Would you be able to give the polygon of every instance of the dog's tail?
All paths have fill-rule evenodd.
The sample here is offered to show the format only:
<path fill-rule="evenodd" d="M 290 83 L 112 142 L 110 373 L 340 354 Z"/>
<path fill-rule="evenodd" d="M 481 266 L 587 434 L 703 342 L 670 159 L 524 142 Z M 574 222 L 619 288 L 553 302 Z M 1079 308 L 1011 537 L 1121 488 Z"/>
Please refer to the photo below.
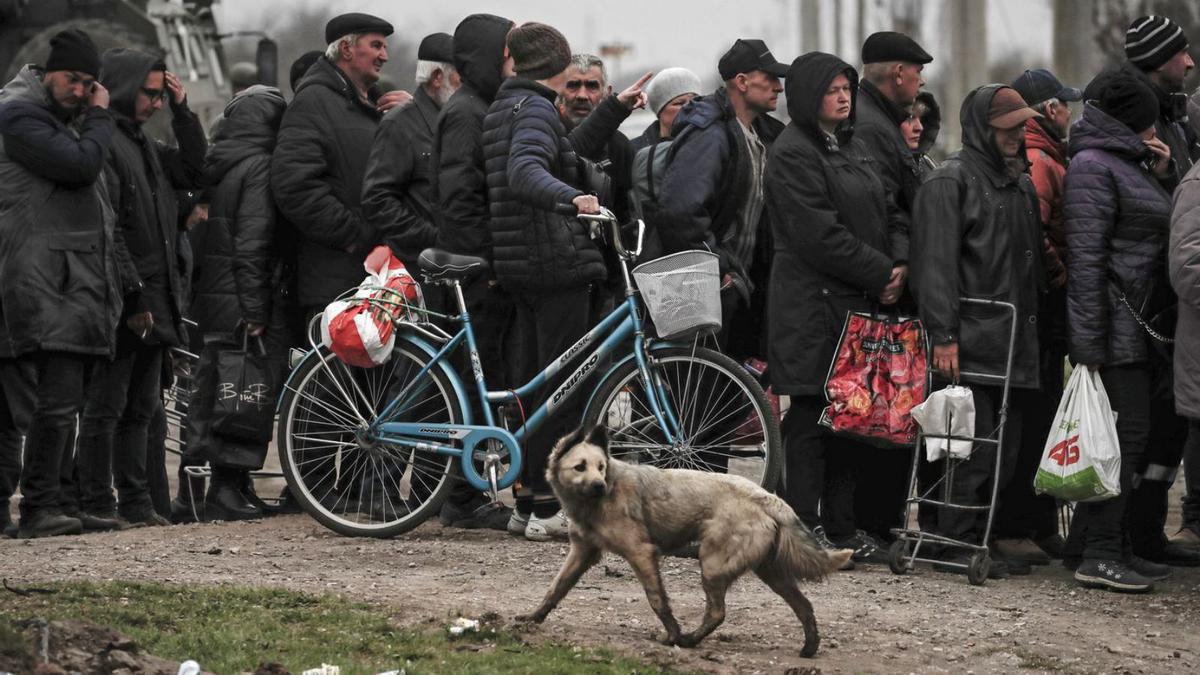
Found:
<path fill-rule="evenodd" d="M 783 509 L 775 509 L 773 515 L 778 525 L 776 541 L 771 563 L 777 573 L 797 581 L 806 580 L 821 580 L 845 565 L 853 553 L 851 549 L 827 550 L 821 547 L 814 536 L 803 524 L 791 509 L 780 500 L 779 505 Z"/>

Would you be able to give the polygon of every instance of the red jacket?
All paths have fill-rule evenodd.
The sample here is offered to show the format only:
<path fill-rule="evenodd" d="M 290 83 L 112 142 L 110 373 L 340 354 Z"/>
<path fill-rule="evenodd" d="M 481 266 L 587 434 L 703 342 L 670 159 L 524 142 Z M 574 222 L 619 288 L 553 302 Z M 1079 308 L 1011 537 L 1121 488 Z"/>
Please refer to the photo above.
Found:
<path fill-rule="evenodd" d="M 1064 178 L 1067 170 L 1066 143 L 1053 137 L 1036 118 L 1025 121 L 1026 152 L 1032 179 L 1038 195 L 1041 221 L 1044 229 L 1044 250 L 1047 273 L 1051 287 L 1058 288 L 1065 286 L 1067 272 L 1065 267 L 1067 250 L 1064 229 L 1063 200 L 1064 192 Z"/>

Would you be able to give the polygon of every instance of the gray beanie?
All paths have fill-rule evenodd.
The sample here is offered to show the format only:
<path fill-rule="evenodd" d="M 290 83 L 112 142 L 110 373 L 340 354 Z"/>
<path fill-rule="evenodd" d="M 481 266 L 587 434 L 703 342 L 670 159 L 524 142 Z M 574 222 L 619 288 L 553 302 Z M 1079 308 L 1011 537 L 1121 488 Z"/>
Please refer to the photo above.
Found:
<path fill-rule="evenodd" d="M 648 84 L 646 90 L 649 106 L 656 115 L 671 101 L 681 95 L 689 93 L 698 95 L 702 86 L 699 77 L 690 70 L 680 67 L 671 67 L 658 72 Z"/>

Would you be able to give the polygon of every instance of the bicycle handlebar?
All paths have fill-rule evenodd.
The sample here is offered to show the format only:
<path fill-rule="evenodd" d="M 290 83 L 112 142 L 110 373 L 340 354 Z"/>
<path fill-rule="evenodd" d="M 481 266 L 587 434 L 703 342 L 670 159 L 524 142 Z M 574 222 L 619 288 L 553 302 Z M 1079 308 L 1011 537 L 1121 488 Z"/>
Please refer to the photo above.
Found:
<path fill-rule="evenodd" d="M 611 244 L 619 255 L 631 260 L 640 255 L 642 249 L 645 229 L 645 224 L 641 219 L 637 219 L 637 241 L 635 250 L 631 251 L 625 248 L 621 235 L 621 228 L 617 216 L 608 208 L 602 206 L 599 214 L 580 214 L 574 204 L 558 204 L 554 210 L 557 214 L 576 218 L 582 221 L 596 225 L 608 225 Z"/>

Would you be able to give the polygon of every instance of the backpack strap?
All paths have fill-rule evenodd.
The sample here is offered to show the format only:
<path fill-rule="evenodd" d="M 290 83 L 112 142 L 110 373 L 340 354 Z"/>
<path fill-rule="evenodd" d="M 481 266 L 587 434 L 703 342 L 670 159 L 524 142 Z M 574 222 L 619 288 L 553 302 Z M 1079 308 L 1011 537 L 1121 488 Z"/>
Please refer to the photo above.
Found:
<path fill-rule="evenodd" d="M 649 196 L 652 201 L 657 201 L 657 192 L 654 181 L 654 161 L 659 143 L 656 143 L 649 146 L 647 161 L 647 179 Z"/>

